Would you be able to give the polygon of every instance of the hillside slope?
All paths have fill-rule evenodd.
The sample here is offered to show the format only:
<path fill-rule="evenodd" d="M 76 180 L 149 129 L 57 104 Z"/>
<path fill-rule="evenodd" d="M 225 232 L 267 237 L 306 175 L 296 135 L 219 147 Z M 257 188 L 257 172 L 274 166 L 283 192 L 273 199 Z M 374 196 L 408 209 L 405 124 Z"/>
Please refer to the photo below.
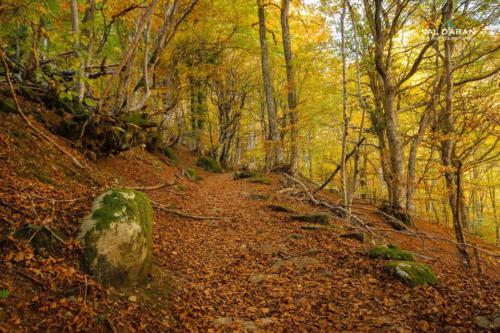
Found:
<path fill-rule="evenodd" d="M 75 167 L 70 159 L 45 141 L 36 138 L 16 114 L 0 113 L 0 195 L 1 251 L 0 290 L 9 290 L 9 296 L 0 299 L 0 331 L 82 331 L 99 332 L 230 331 L 309 332 L 364 331 L 387 332 L 464 332 L 478 330 L 474 320 L 477 315 L 494 316 L 500 310 L 498 267 L 492 259 L 482 258 L 484 274 L 464 271 L 456 262 L 455 248 L 451 242 L 415 238 L 387 231 L 387 242 L 418 253 L 420 261 L 428 263 L 438 275 L 437 285 L 409 288 L 383 271 L 384 260 L 371 260 L 366 254 L 369 245 L 343 236 L 351 230 L 343 220 L 335 218 L 332 227 L 303 229 L 304 223 L 290 221 L 290 213 L 272 211 L 268 204 L 284 204 L 299 212 L 312 212 L 318 210 L 303 201 L 281 195 L 281 175 L 270 175 L 271 185 L 257 184 L 244 180 L 233 180 L 232 173 L 212 174 L 194 167 L 195 157 L 178 149 L 178 165 L 164 157 L 151 155 L 139 147 L 128 152 L 93 163 L 87 160 L 63 140 L 46 133 L 87 165 L 86 170 Z M 98 285 L 79 268 L 80 245 L 75 240 L 81 219 L 89 211 L 93 197 L 112 185 L 143 189 L 155 203 L 170 207 L 168 212 L 156 208 L 153 234 L 155 263 L 151 281 L 144 287 L 123 291 Z M 388 229 L 383 217 L 369 204 L 357 201 L 355 211 L 375 228 Z M 417 220 L 417 227 L 440 237 L 450 237 L 448 230 Z M 183 169 L 193 167 L 204 179 L 194 182 L 185 177 Z M 214 220 L 192 219 L 186 215 L 218 217 Z M 475 240 L 490 252 L 498 253 L 498 249 Z"/>

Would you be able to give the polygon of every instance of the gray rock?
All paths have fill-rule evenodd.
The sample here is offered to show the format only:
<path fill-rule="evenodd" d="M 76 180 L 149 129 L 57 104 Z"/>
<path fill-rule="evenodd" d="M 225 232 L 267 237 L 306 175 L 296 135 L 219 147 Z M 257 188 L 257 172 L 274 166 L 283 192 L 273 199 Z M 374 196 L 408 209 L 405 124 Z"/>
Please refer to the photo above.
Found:
<path fill-rule="evenodd" d="M 144 281 L 147 277 L 151 270 L 152 258 L 152 208 L 149 200 L 143 193 L 128 189 L 112 189 L 102 194 L 94 201 L 92 211 L 84 220 L 81 227 L 81 232 L 78 237 L 84 245 L 84 255 L 82 262 L 85 268 L 93 274 L 101 283 L 110 284 L 118 287 L 135 285 Z"/>
<path fill-rule="evenodd" d="M 496 331 L 500 329 L 500 313 L 495 316 L 496 317 L 478 316 L 474 317 L 474 322 L 478 328 L 487 330 L 491 330 Z"/>
<path fill-rule="evenodd" d="M 477 327 L 481 328 L 482 329 L 489 329 L 490 327 L 490 323 L 489 319 L 485 316 L 476 316 L 475 318 L 474 316 L 474 321 Z"/>

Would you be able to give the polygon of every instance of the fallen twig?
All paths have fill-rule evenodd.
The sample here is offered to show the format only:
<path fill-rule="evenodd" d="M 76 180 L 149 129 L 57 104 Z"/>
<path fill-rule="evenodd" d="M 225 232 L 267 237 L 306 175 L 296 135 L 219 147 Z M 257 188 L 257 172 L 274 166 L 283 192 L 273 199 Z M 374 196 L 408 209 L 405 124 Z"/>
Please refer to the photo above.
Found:
<path fill-rule="evenodd" d="M 0 267 L 2 267 L 11 271 L 19 274 L 25 277 L 45 288 L 49 290 L 51 289 L 45 284 L 41 281 L 22 271 L 16 269 L 12 267 L 6 265 L 0 264 Z"/>

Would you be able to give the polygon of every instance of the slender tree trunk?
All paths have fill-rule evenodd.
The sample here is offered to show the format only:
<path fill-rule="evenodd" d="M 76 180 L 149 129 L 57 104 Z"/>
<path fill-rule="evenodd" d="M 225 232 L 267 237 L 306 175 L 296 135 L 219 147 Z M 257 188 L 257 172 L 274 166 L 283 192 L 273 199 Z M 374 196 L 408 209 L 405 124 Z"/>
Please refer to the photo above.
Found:
<path fill-rule="evenodd" d="M 358 34 L 356 27 L 356 19 L 351 5 L 348 0 L 345 0 L 347 7 L 349 10 L 353 28 L 355 52 L 355 61 L 356 77 L 357 95 L 358 101 L 362 112 L 360 126 L 358 133 L 358 143 L 363 140 L 365 117 L 367 109 L 366 103 L 362 94 L 359 56 L 360 52 Z M 347 199 L 349 208 L 351 206 L 356 189 L 358 178 L 361 178 L 360 185 L 361 187 L 366 186 L 366 160 L 364 166 L 365 170 L 360 173 L 359 167 L 360 153 L 361 146 L 356 145 L 354 156 L 354 170 L 349 191 L 350 195 Z M 366 192 L 362 191 L 362 195 L 366 196 Z"/>
<path fill-rule="evenodd" d="M 449 203 L 452 213 L 453 225 L 457 242 L 459 243 L 457 247 L 462 261 L 466 267 L 470 267 L 470 258 L 467 252 L 464 234 L 462 228 L 460 207 L 462 198 L 460 177 L 461 161 L 454 161 L 454 154 L 455 144 L 454 139 L 455 131 L 453 121 L 453 76 L 452 53 L 452 41 L 449 37 L 444 39 L 444 63 L 446 92 L 445 99 L 445 106 L 441 111 L 439 122 L 439 126 L 441 133 L 441 158 L 444 169 L 444 174 L 447 186 Z M 443 21 L 448 22 L 452 18 L 455 8 L 454 0 L 449 0 L 443 8 Z M 456 177 L 454 180 L 453 169 L 456 168 Z"/>
<path fill-rule="evenodd" d="M 347 158 L 346 160 L 347 152 L 347 143 L 349 132 L 349 118 L 347 112 L 347 94 L 346 63 L 345 34 L 345 28 L 346 4 L 346 0 L 342 0 L 341 18 L 340 22 L 341 44 L 342 70 L 342 116 L 343 122 L 341 160 L 340 166 L 341 168 L 341 191 L 344 205 L 346 205 L 347 215 L 346 217 L 349 221 L 351 210 L 349 200 L 350 195 L 348 185 Z"/>
<path fill-rule="evenodd" d="M 71 14 L 72 30 L 74 41 L 73 48 L 79 62 L 79 69 L 75 73 L 76 84 L 75 87 L 75 91 L 78 97 L 79 101 L 83 101 L 84 96 L 85 92 L 85 84 L 81 77 L 84 75 L 85 69 L 85 61 L 84 57 L 80 55 L 80 47 L 81 49 L 80 40 L 80 26 L 79 22 L 78 1 L 76 0 L 71 0 Z"/>
<path fill-rule="evenodd" d="M 259 25 L 259 33 L 261 49 L 261 63 L 262 75 L 265 98 L 268 114 L 269 131 L 268 138 L 270 147 L 266 151 L 266 156 L 267 168 L 270 169 L 281 164 L 281 151 L 277 119 L 277 111 L 273 93 L 273 86 L 270 72 L 268 51 L 266 35 L 266 28 L 265 9 L 262 0 L 257 0 Z"/>
<path fill-rule="evenodd" d="M 296 109 L 297 99 L 296 94 L 295 75 L 293 65 L 293 57 L 292 53 L 289 28 L 288 17 L 290 2 L 290 0 L 282 0 L 281 15 L 282 36 L 285 60 L 286 68 L 288 105 L 290 117 L 290 124 L 291 130 L 290 137 L 291 141 L 290 152 L 290 172 L 295 175 L 298 171 L 298 163 L 299 159 L 298 154 L 298 117 Z"/>

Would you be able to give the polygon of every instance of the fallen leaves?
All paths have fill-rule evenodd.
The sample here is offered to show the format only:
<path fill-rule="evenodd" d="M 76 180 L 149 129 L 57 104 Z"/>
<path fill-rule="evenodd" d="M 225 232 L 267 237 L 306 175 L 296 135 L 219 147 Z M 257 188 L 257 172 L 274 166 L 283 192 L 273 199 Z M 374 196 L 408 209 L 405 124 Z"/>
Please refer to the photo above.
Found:
<path fill-rule="evenodd" d="M 484 276 L 471 275 L 456 269 L 450 262 L 448 250 L 429 242 L 426 246 L 438 252 L 438 261 L 432 264 L 441 277 L 437 286 L 410 289 L 381 272 L 381 262 L 369 260 L 364 253 L 363 243 L 340 238 L 340 231 L 330 228 L 302 231 L 300 223 L 286 222 L 287 214 L 266 209 L 269 202 L 252 200 L 247 193 L 256 193 L 267 198 L 276 198 L 275 190 L 246 182 L 235 182 L 229 174 L 207 174 L 199 184 L 178 179 L 181 196 L 154 185 L 171 183 L 176 170 L 163 164 L 156 168 L 155 157 L 142 151 L 136 151 L 101 161 L 99 167 L 102 172 L 100 183 L 92 180 L 89 174 L 65 176 L 61 167 L 56 178 L 64 182 L 60 187 L 44 184 L 33 178 L 20 176 L 15 170 L 24 170 L 27 157 L 9 154 L 0 174 L 0 221 L 7 232 L 1 232 L 0 308 L 7 309 L 9 326 L 33 331 L 96 331 L 135 332 L 239 330 L 244 327 L 273 331 L 311 332 L 318 331 L 382 331 L 409 332 L 418 329 L 425 332 L 472 330 L 474 313 L 494 313 L 499 302 L 497 280 Z M 213 223 L 191 223 L 189 217 L 157 211 L 155 215 L 154 236 L 154 252 L 158 267 L 169 275 L 168 282 L 161 281 L 163 294 L 157 298 L 158 289 L 140 289 L 131 294 L 121 294 L 110 288 L 101 286 L 80 270 L 79 259 L 81 244 L 75 240 L 80 220 L 89 208 L 93 192 L 115 179 L 122 184 L 140 184 L 156 202 L 168 203 L 180 212 L 192 212 L 198 216 L 231 216 Z M 13 238 L 12 231 L 27 223 L 37 226 L 47 223 L 51 229 L 64 235 L 65 243 L 57 242 L 59 249 L 55 253 L 44 247 L 35 250 L 26 240 Z M 394 242 L 409 249 L 419 244 L 394 234 Z M 277 263 L 288 258 L 297 261 L 284 263 L 273 275 L 268 271 Z M 302 267 L 298 265 L 306 255 L 314 257 L 314 264 Z M 213 322 L 218 318 L 227 324 L 216 329 Z M 300 206 L 301 211 L 312 212 L 314 207 Z M 52 156 L 53 161 L 62 164 L 62 157 Z M 8 290 L 8 297 L 2 297 L 3 290 Z M 283 202 L 293 207 L 297 202 Z M 299 234 L 303 236 L 295 239 L 289 236 Z M 134 154 L 141 154 L 141 159 L 133 158 Z M 16 142 L 7 138 L 13 147 Z"/>

